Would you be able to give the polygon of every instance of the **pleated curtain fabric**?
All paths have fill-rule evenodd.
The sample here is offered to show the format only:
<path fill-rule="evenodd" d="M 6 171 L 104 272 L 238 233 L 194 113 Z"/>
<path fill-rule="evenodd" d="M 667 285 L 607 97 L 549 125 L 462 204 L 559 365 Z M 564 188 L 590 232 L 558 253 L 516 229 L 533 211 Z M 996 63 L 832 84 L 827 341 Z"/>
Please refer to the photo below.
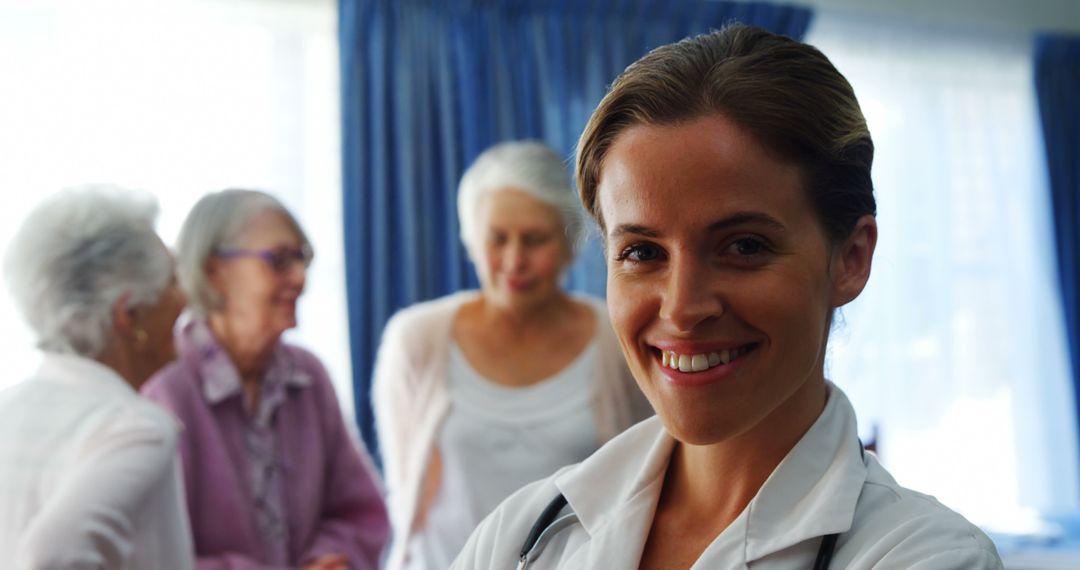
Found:
<path fill-rule="evenodd" d="M 1061 290 L 1072 370 L 1075 404 L 1080 419 L 1080 301 L 1080 201 L 1080 36 L 1041 35 L 1035 39 L 1035 85 L 1044 138 L 1056 244 Z"/>
<path fill-rule="evenodd" d="M 377 454 L 369 397 L 371 372 L 382 328 L 396 309 L 478 284 L 460 239 L 456 211 L 457 182 L 467 165 L 486 148 L 503 140 L 541 139 L 563 154 L 571 166 L 574 145 L 589 115 L 610 84 L 625 67 L 652 48 L 718 27 L 732 20 L 757 25 L 801 40 L 812 18 L 810 9 L 761 3 L 674 0 L 339 0 L 343 159 L 343 199 L 347 292 L 357 418 L 365 443 Z M 568 289 L 604 295 L 605 269 L 595 234 L 582 247 L 567 277 Z"/>

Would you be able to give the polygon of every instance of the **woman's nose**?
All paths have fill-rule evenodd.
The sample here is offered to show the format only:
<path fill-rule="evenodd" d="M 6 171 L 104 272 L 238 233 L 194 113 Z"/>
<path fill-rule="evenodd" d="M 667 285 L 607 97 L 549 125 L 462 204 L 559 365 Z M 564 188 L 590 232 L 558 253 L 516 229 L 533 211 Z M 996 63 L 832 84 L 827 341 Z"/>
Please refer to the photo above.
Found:
<path fill-rule="evenodd" d="M 506 246 L 503 252 L 503 263 L 506 270 L 519 270 L 526 265 L 527 255 L 526 249 L 520 241 L 513 241 Z"/>
<path fill-rule="evenodd" d="M 307 267 L 305 264 L 298 261 L 294 261 L 288 265 L 283 274 L 284 277 L 291 283 L 295 285 L 301 285 L 305 282 Z"/>
<path fill-rule="evenodd" d="M 724 309 L 720 293 L 711 281 L 706 263 L 696 259 L 676 256 L 671 261 L 667 278 L 661 285 L 663 287 L 660 317 L 674 325 L 675 329 L 680 332 L 689 332 L 706 320 L 720 316 Z"/>

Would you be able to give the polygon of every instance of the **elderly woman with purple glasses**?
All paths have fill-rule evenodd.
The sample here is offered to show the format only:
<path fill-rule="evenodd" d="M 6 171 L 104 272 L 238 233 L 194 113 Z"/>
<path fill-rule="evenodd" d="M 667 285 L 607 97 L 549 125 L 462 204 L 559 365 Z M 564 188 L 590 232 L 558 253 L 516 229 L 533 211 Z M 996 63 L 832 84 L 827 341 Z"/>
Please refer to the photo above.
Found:
<path fill-rule="evenodd" d="M 156 375 L 142 391 L 175 413 L 184 426 L 180 447 L 198 568 L 302 568 L 316 570 L 376 568 L 389 533 L 386 511 L 370 465 L 346 428 L 325 369 L 313 354 L 281 341 L 282 332 L 296 326 L 296 303 L 304 289 L 306 269 L 312 260 L 312 248 L 299 224 L 280 202 L 268 194 L 247 190 L 227 190 L 202 197 L 185 220 L 178 242 L 178 277 L 189 299 L 188 319 L 175 333 L 179 359 Z"/>

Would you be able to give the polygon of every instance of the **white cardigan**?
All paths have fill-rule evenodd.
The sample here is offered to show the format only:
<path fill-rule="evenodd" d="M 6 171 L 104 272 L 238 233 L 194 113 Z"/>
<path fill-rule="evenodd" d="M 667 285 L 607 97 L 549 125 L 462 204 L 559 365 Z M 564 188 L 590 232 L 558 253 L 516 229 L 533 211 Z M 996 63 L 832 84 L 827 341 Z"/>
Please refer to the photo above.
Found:
<path fill-rule="evenodd" d="M 189 570 L 194 567 L 192 542 L 177 451 L 178 422 L 166 411 L 143 398 L 112 369 L 94 360 L 68 354 L 47 353 L 35 376 L 0 392 L 0 565 L 5 569 L 82 568 Z"/>
<path fill-rule="evenodd" d="M 388 493 L 388 504 L 394 535 L 387 566 L 391 570 L 402 567 L 409 537 L 417 517 L 421 492 L 440 428 L 450 409 L 447 386 L 448 352 L 454 319 L 461 306 L 479 297 L 477 291 L 466 291 L 412 306 L 397 313 L 386 325 L 376 361 L 372 391 L 372 401 Z M 602 444 L 653 412 L 631 376 L 609 321 L 603 301 L 594 298 L 576 297 L 592 306 L 597 316 L 597 356 L 591 401 L 597 421 L 598 445 Z"/>

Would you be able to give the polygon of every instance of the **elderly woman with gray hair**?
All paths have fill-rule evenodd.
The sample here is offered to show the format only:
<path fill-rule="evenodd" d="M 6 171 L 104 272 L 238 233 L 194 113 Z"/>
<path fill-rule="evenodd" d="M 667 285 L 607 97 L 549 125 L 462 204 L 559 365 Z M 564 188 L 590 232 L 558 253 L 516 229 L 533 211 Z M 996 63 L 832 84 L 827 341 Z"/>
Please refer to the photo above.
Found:
<path fill-rule="evenodd" d="M 207 569 L 300 568 L 316 570 L 376 568 L 389 532 L 386 510 L 369 464 L 350 436 L 325 369 L 313 354 L 281 341 L 282 332 L 296 326 L 296 304 L 304 288 L 306 269 L 312 259 L 312 248 L 298 222 L 279 201 L 265 193 L 246 190 L 227 190 L 202 197 L 189 214 L 178 238 L 179 281 L 189 296 L 191 318 L 176 332 L 180 358 L 153 378 L 143 392 L 173 411 L 185 425 L 180 445 L 198 567 Z"/>
<path fill-rule="evenodd" d="M 153 373 L 175 357 L 171 329 L 185 302 L 176 284 L 172 257 L 153 229 L 158 205 L 150 195 L 108 187 L 86 187 L 62 191 L 46 199 L 25 219 L 7 250 L 4 269 L 11 295 L 44 352 L 43 362 L 32 378 L 0 392 L 0 553 L 7 568 L 189 569 L 192 565 L 191 541 L 184 509 L 180 473 L 175 457 L 178 426 L 165 411 L 138 396 L 137 390 Z"/>
<path fill-rule="evenodd" d="M 482 518 L 518 487 L 583 459 L 609 439 L 652 412 L 632 380 L 611 329 L 602 301 L 568 294 L 559 287 L 563 272 L 570 262 L 584 222 L 561 158 L 537 141 L 499 144 L 479 156 L 460 181 L 458 200 L 461 237 L 479 275 L 480 290 L 462 292 L 407 308 L 393 317 L 385 328 L 374 375 L 373 401 L 395 536 L 389 559 L 390 569 L 446 569 Z"/>

